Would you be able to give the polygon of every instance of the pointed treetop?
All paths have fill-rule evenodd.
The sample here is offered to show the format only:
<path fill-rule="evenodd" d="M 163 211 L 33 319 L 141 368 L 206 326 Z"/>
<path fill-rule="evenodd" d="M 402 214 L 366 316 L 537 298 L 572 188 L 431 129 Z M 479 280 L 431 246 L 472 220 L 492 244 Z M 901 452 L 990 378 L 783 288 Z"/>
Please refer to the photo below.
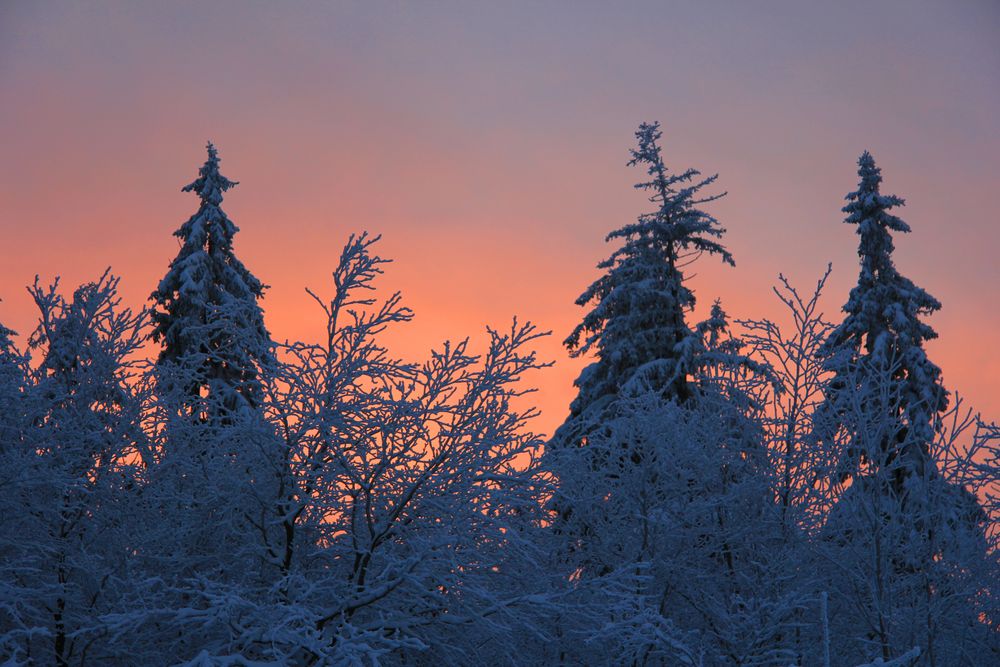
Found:
<path fill-rule="evenodd" d="M 734 257 L 721 245 L 710 238 L 720 238 L 725 232 L 716 219 L 696 207 L 724 197 L 726 193 L 702 196 L 701 189 L 717 181 L 717 174 L 701 179 L 699 170 L 691 168 L 679 173 L 671 173 L 664 162 L 659 142 L 662 135 L 659 122 L 647 123 L 643 122 L 635 133 L 638 145 L 630 151 L 628 166 L 646 165 L 646 171 L 652 180 L 636 183 L 634 188 L 652 192 L 648 200 L 658 205 L 658 210 L 641 216 L 635 224 L 627 225 L 608 234 L 607 240 L 655 236 L 658 244 L 670 246 L 668 254 L 673 255 L 677 250 L 703 252 L 719 255 L 725 263 L 735 266 Z"/>
<path fill-rule="evenodd" d="M 17 334 L 16 332 L 3 326 L 3 324 L 0 324 L 0 355 L 6 349 L 9 344 L 11 344 L 11 337 Z"/>
<path fill-rule="evenodd" d="M 717 298 L 713 303 L 710 313 L 709 318 L 698 324 L 697 329 L 707 334 L 707 338 L 706 343 L 709 348 L 714 348 L 718 346 L 721 335 L 725 333 L 728 328 L 728 316 L 722 307 L 721 300 Z"/>
<path fill-rule="evenodd" d="M 5 360 L 8 355 L 14 350 L 14 344 L 10 337 L 16 336 L 17 332 L 4 326 L 2 322 L 0 322 L 0 361 Z"/>
<path fill-rule="evenodd" d="M 862 178 L 862 185 L 870 188 L 875 191 L 877 191 L 882 180 L 881 171 L 876 165 L 873 157 L 869 151 L 866 149 L 858 159 L 859 170 L 859 174 Z"/>
<path fill-rule="evenodd" d="M 7 328 L 0 322 L 0 363 L 4 362 L 11 355 L 14 348 L 14 344 L 11 338 L 16 335 L 16 332 Z"/>
<path fill-rule="evenodd" d="M 182 188 L 183 192 L 194 191 L 202 200 L 215 206 L 219 206 L 223 199 L 223 193 L 235 186 L 238 182 L 229 180 L 220 173 L 219 168 L 220 159 L 216 148 L 210 140 L 207 144 L 208 158 L 199 171 L 199 176 L 196 180 Z"/>
<path fill-rule="evenodd" d="M 859 225 L 858 233 L 863 234 L 869 231 L 868 227 L 873 224 L 903 233 L 909 232 L 910 228 L 902 219 L 888 213 L 888 210 L 905 204 L 904 200 L 893 195 L 880 195 L 880 185 L 882 181 L 881 170 L 877 167 L 871 154 L 866 149 L 858 159 L 860 183 L 857 190 L 848 194 L 845 198 L 849 203 L 841 210 L 848 214 L 845 223 Z"/>
<path fill-rule="evenodd" d="M 641 162 L 649 165 L 647 172 L 650 176 L 663 178 L 665 171 L 663 164 L 660 147 L 657 143 L 662 136 L 660 129 L 660 123 L 658 121 L 651 123 L 642 122 L 635 134 L 638 144 L 637 148 L 629 150 L 632 159 L 628 161 L 628 166 L 634 166 Z M 637 184 L 635 188 L 641 188 L 642 184 Z"/>

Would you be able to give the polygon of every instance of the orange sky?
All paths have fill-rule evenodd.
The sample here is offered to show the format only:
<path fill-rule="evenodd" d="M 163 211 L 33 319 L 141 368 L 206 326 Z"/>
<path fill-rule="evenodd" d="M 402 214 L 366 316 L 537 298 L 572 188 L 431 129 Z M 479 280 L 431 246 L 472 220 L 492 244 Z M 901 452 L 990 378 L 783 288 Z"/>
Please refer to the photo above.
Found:
<path fill-rule="evenodd" d="M 540 350 L 558 365 L 535 376 L 543 416 L 535 426 L 548 432 L 563 419 L 580 362 L 569 360 L 559 344 L 583 314 L 572 302 L 596 275 L 593 265 L 608 254 L 603 235 L 649 207 L 631 187 L 640 175 L 624 166 L 639 121 L 662 120 L 667 164 L 718 173 L 728 196 L 711 208 L 728 231 L 725 241 L 738 262 L 735 270 L 703 259 L 691 281 L 704 309 L 718 296 L 733 316 L 775 316 L 779 311 L 769 288 L 780 271 L 805 288 L 833 261 L 826 311 L 835 316 L 857 276 L 856 236 L 839 211 L 844 194 L 856 186 L 856 156 L 869 148 L 884 171 L 886 189 L 908 200 L 901 214 L 915 231 L 897 240 L 897 266 L 945 304 L 930 322 L 942 336 L 929 347 L 950 389 L 958 389 L 992 418 L 1000 418 L 999 224 L 995 196 L 1000 177 L 1000 6 L 989 1 L 874 3 L 577 3 L 513 4 L 294 3 L 3 3 L 0 12 L 0 321 L 26 334 L 34 325 L 25 286 L 36 273 L 75 284 L 113 266 L 130 304 L 142 304 L 178 250 L 171 233 L 196 209 L 196 198 L 180 192 L 203 161 L 206 138 L 219 145 L 224 174 L 241 182 L 224 205 L 240 228 L 236 251 L 256 275 L 272 286 L 264 303 L 270 329 L 277 339 L 317 337 L 324 323 L 302 287 L 330 291 L 329 273 L 350 231 L 383 233 L 382 253 L 396 260 L 382 284 L 401 289 L 418 317 L 396 341 L 400 355 L 414 356 L 447 337 L 479 336 L 485 324 L 504 326 L 514 314 L 556 334 Z"/>

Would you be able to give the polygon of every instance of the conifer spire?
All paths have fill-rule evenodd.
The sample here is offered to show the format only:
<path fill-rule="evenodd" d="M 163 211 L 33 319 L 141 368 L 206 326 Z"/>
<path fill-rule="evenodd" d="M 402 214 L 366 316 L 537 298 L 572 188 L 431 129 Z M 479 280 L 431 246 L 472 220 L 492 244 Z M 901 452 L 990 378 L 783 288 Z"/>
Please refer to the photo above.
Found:
<path fill-rule="evenodd" d="M 857 190 L 846 195 L 845 223 L 858 226 L 860 267 L 859 279 L 844 307 L 845 319 L 831 334 L 821 353 L 831 356 L 828 367 L 835 372 L 825 409 L 835 408 L 837 395 L 853 383 L 864 382 L 869 375 L 889 370 L 899 387 L 899 398 L 894 404 L 892 418 L 898 420 L 902 429 L 893 442 L 885 442 L 883 461 L 890 462 L 903 452 L 891 451 L 905 441 L 922 451 L 911 451 L 905 458 L 908 468 L 922 472 L 927 447 L 938 426 L 937 416 L 948 407 L 947 393 L 941 383 L 941 371 L 927 356 L 922 344 L 938 336 L 921 318 L 942 308 L 939 301 L 897 271 L 892 258 L 894 247 L 891 232 L 909 233 L 910 226 L 890 211 L 905 204 L 903 198 L 880 193 L 882 175 L 871 154 L 866 150 L 858 159 L 860 183 Z"/>
<path fill-rule="evenodd" d="M 263 321 L 263 313 L 258 303 L 266 287 L 242 263 L 234 254 L 233 239 L 239 229 L 221 208 L 224 194 L 238 183 L 221 175 L 216 147 L 210 141 L 207 146 L 208 157 L 195 180 L 181 189 L 185 192 L 194 192 L 200 199 L 198 211 L 173 234 L 181 240 L 182 247 L 151 298 L 155 305 L 152 317 L 154 325 L 153 338 L 162 344 L 158 364 L 171 363 L 188 372 L 185 391 L 193 400 L 206 393 L 225 411 L 238 410 L 241 405 L 255 407 L 258 401 L 257 367 L 271 358 L 271 341 Z"/>
<path fill-rule="evenodd" d="M 659 391 L 667 398 L 684 402 L 691 394 L 687 377 L 696 370 L 702 340 L 688 325 L 685 317 L 695 306 L 695 295 L 684 283 L 684 261 L 703 253 L 719 255 L 726 264 L 735 265 L 732 255 L 716 240 L 726 232 L 715 218 L 698 207 L 722 197 L 726 193 L 704 196 L 700 190 L 714 183 L 718 176 L 702 178 L 696 169 L 671 174 L 663 161 L 659 141 L 662 136 L 659 123 L 642 123 L 636 132 L 637 147 L 631 150 L 628 165 L 645 167 L 649 180 L 636 184 L 636 188 L 650 193 L 649 199 L 657 209 L 608 234 L 606 241 L 620 240 L 623 245 L 597 267 L 606 271 L 578 298 L 577 305 L 595 304 L 564 343 L 574 357 L 594 350 L 598 359 L 584 370 L 576 382 L 580 394 L 571 406 L 571 414 L 555 438 L 577 440 L 588 431 L 587 423 L 601 420 L 600 413 L 630 383 Z"/>

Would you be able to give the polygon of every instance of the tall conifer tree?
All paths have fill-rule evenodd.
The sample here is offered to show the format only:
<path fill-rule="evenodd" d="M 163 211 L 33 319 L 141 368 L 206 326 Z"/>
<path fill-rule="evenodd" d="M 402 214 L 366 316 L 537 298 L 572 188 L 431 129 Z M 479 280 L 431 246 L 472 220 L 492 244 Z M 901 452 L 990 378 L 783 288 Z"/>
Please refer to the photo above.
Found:
<path fill-rule="evenodd" d="M 855 385 L 880 372 L 889 372 L 900 393 L 887 409 L 895 413 L 887 416 L 901 426 L 882 446 L 881 463 L 894 464 L 897 488 L 907 473 L 925 473 L 928 444 L 934 436 L 938 423 L 937 416 L 947 408 L 948 396 L 941 383 L 941 371 L 927 356 L 922 344 L 938 336 L 921 318 L 940 309 L 941 303 L 897 271 L 892 259 L 894 247 L 891 232 L 908 233 L 911 227 L 889 211 L 905 204 L 901 197 L 880 194 L 881 172 L 870 153 L 865 151 L 858 160 L 860 183 L 857 190 L 846 195 L 845 223 L 856 225 L 859 238 L 860 275 L 844 307 L 845 319 L 831 334 L 821 353 L 830 355 L 829 367 L 835 374 L 822 412 L 837 413 L 839 395 L 853 390 Z"/>
<path fill-rule="evenodd" d="M 858 160 L 860 185 L 846 196 L 845 223 L 858 226 L 860 274 L 844 308 L 845 320 L 832 331 L 820 352 L 833 376 L 815 418 L 823 457 L 832 452 L 832 471 L 821 475 L 831 486 L 833 503 L 825 516 L 817 547 L 826 566 L 833 632 L 843 652 L 868 652 L 877 646 L 885 662 L 917 645 L 929 665 L 974 664 L 990 642 L 984 621 L 993 615 L 978 611 L 983 600 L 991 600 L 996 576 L 995 550 L 991 554 L 989 520 L 980 503 L 985 484 L 995 483 L 995 470 L 972 462 L 977 448 L 986 446 L 992 435 L 979 423 L 969 450 L 958 446 L 958 437 L 976 421 L 948 409 L 949 397 L 941 382 L 941 370 L 929 359 L 922 345 L 937 335 L 922 319 L 940 309 L 940 302 L 895 269 L 892 233 L 908 233 L 911 228 L 891 211 L 905 203 L 901 198 L 879 192 L 883 176 L 867 150 Z"/>
<path fill-rule="evenodd" d="M 564 343 L 574 357 L 595 350 L 597 359 L 577 378 L 578 396 L 571 405 L 571 415 L 556 434 L 556 442 L 568 443 L 579 442 L 626 385 L 633 383 L 662 392 L 666 398 L 684 402 L 691 394 L 688 377 L 696 369 L 699 353 L 704 351 L 700 337 L 687 325 L 686 316 L 695 306 L 695 296 L 684 283 L 683 267 L 700 253 L 718 254 L 725 263 L 735 265 L 732 256 L 717 240 L 725 231 L 714 217 L 698 208 L 725 195 L 703 195 L 701 190 L 715 182 L 717 174 L 703 179 L 695 168 L 673 175 L 665 165 L 661 153 L 659 123 L 642 123 L 635 134 L 639 145 L 631 151 L 629 166 L 644 166 L 650 179 L 634 186 L 648 193 L 657 210 L 639 216 L 637 221 L 610 232 L 606 241 L 620 240 L 623 245 L 597 266 L 606 271 L 577 299 L 577 305 L 595 304 Z"/>
<path fill-rule="evenodd" d="M 183 188 L 185 192 L 193 191 L 201 199 L 197 212 L 174 233 L 183 244 L 166 275 L 151 296 L 155 304 L 153 337 L 163 345 L 157 362 L 176 364 L 184 376 L 184 392 L 195 402 L 206 393 L 217 410 L 228 413 L 259 406 L 258 368 L 271 358 L 271 343 L 258 302 L 266 286 L 251 273 L 235 255 L 232 241 L 238 229 L 221 208 L 224 193 L 238 184 L 220 174 L 217 150 L 210 142 L 207 147 L 208 156 L 196 180 Z"/>

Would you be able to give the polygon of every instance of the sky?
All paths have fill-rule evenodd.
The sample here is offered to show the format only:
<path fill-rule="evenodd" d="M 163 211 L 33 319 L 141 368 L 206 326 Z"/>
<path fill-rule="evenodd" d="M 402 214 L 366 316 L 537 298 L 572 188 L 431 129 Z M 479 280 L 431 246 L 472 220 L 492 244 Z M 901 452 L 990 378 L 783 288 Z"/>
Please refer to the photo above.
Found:
<path fill-rule="evenodd" d="M 303 288 L 332 293 L 330 273 L 350 232 L 381 233 L 380 253 L 394 260 L 382 281 L 385 295 L 399 288 L 417 318 L 390 339 L 397 354 L 417 359 L 444 340 L 470 337 L 483 348 L 485 325 L 506 326 L 515 315 L 554 333 L 537 347 L 555 366 L 525 379 L 539 388 L 537 429 L 548 433 L 564 419 L 582 359 L 570 359 L 560 344 L 585 312 L 573 301 L 598 274 L 595 265 L 611 251 L 603 237 L 651 206 L 632 186 L 642 175 L 625 166 L 639 122 L 660 120 L 667 165 L 719 174 L 718 189 L 729 194 L 709 207 L 724 226 L 735 269 L 704 257 L 689 272 L 701 317 L 716 297 L 733 317 L 781 317 L 780 305 L 770 290 L 780 271 L 806 291 L 832 262 L 824 312 L 835 320 L 857 276 L 857 235 L 842 219 L 843 196 L 857 186 L 856 159 L 867 148 L 883 170 L 883 189 L 907 200 L 900 214 L 914 231 L 896 240 L 896 266 L 945 305 L 930 321 L 941 337 L 927 346 L 949 389 L 957 390 L 990 418 L 1000 419 L 999 209 L 1000 155 L 1000 3 L 990 0 L 847 2 L 294 2 L 6 2 L 0 11 L 0 322 L 26 335 L 35 326 L 26 284 L 60 275 L 67 287 L 95 278 L 108 266 L 121 277 L 125 302 L 141 308 L 179 248 L 171 235 L 198 207 L 195 197 L 179 190 L 196 176 L 209 138 L 219 147 L 224 175 L 240 182 L 223 205 L 239 228 L 236 253 L 269 288 L 263 305 L 273 338 L 316 340 L 324 330 L 323 316 Z"/>

